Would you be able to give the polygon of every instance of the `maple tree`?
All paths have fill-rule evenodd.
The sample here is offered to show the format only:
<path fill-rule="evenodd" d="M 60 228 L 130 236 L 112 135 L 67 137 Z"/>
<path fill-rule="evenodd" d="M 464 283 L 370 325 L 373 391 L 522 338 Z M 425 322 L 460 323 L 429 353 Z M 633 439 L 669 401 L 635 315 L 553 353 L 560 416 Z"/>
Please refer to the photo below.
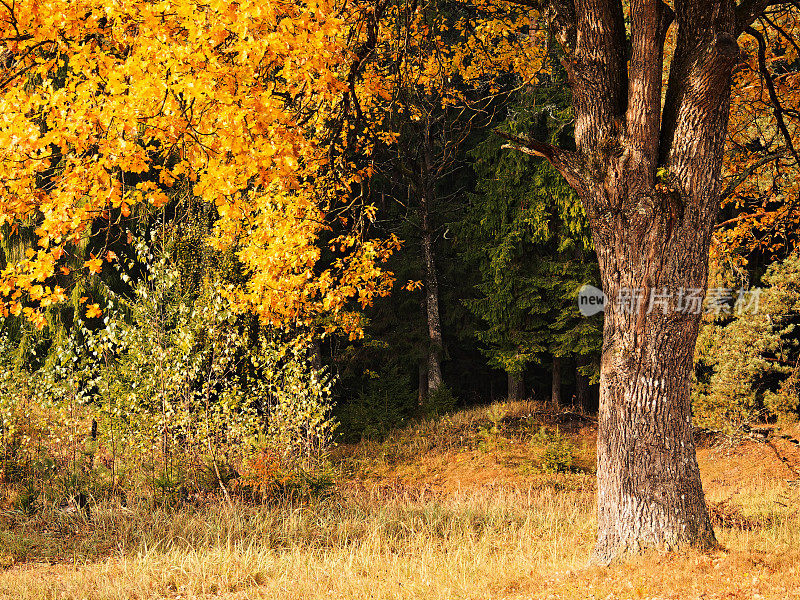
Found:
<path fill-rule="evenodd" d="M 43 308 L 65 299 L 65 291 L 52 277 L 78 244 L 85 243 L 98 219 L 116 223 L 130 217 L 132 206 L 146 202 L 156 207 L 187 194 L 216 207 L 219 216 L 210 242 L 219 247 L 233 245 L 250 275 L 244 288 L 232 291 L 239 306 L 254 308 L 267 323 L 304 323 L 322 311 L 340 316 L 338 324 L 357 332 L 357 321 L 348 317 L 347 303 L 354 299 L 365 305 L 388 292 L 392 277 L 379 266 L 398 245 L 397 239 L 369 240 L 362 233 L 370 212 L 343 234 L 326 239 L 335 255 L 320 269 L 320 233 L 330 228 L 327 215 L 342 198 L 349 198 L 356 173 L 340 150 L 350 128 L 348 106 L 354 92 L 347 80 L 359 61 L 348 46 L 353 33 L 352 5 L 340 5 L 324 0 L 304 2 L 107 2 L 94 0 L 4 3 L 0 9 L 0 40 L 3 45 L 0 97 L 3 119 L 0 129 L 0 219 L 5 237 L 33 229 L 35 242 L 18 261 L 9 261 L 0 276 L 3 314 L 24 314 L 40 327 L 45 323 Z M 106 254 L 99 254 L 84 263 L 85 270 L 98 273 Z"/>

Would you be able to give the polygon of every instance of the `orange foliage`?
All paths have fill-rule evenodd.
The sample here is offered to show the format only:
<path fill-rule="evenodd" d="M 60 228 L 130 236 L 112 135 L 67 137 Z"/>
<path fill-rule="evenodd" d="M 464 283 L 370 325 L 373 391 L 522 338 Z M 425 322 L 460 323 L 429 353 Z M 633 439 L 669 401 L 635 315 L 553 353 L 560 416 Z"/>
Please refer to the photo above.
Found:
<path fill-rule="evenodd" d="M 780 126 L 767 81 L 760 68 L 757 39 L 746 32 L 739 40 L 743 60 L 736 72 L 732 100 L 725 174 L 727 184 L 739 184 L 732 195 L 725 199 L 723 205 L 738 216 L 725 220 L 715 237 L 718 244 L 716 251 L 717 260 L 745 261 L 747 252 L 754 250 L 784 252 L 792 249 L 800 239 L 800 166 L 797 155 L 800 126 L 800 71 L 796 68 L 800 55 L 800 15 L 794 10 L 774 9 L 767 18 L 756 22 L 754 29 L 763 36 L 765 43 L 765 66 L 770 74 L 782 111 L 781 120 L 795 146 L 794 151 L 788 145 Z"/>
<path fill-rule="evenodd" d="M 41 306 L 61 299 L 45 282 L 53 276 L 66 249 L 89 236 L 93 220 L 113 214 L 130 215 L 130 206 L 145 202 L 157 207 L 188 193 L 216 206 L 220 216 L 210 243 L 218 247 L 234 244 L 251 276 L 246 286 L 235 293 L 240 306 L 255 309 L 265 320 L 276 324 L 306 322 L 322 310 L 338 315 L 353 297 L 363 306 L 389 291 L 393 277 L 379 266 L 398 247 L 398 240 L 369 240 L 359 231 L 338 240 L 345 250 L 327 270 L 320 267 L 319 235 L 328 227 L 325 214 L 338 201 L 349 196 L 348 168 L 329 150 L 330 123 L 340 117 L 352 55 L 347 41 L 354 36 L 356 7 L 327 0 L 237 0 L 22 0 L 0 6 L 0 115 L 0 223 L 10 232 L 35 222 L 39 245 L 21 261 L 9 263 L 0 276 L 3 314 L 18 310 L 21 291 L 29 316 L 42 325 Z M 101 258 L 85 263 L 92 272 L 101 272 Z"/>

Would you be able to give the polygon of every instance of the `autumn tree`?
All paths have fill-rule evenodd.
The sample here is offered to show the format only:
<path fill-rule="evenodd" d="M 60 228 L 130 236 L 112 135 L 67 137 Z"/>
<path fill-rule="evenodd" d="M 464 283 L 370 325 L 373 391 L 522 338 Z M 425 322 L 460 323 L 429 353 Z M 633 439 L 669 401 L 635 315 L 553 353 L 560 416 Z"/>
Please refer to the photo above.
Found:
<path fill-rule="evenodd" d="M 191 182 L 191 194 L 216 207 L 219 217 L 211 237 L 216 246 L 235 247 L 249 278 L 232 296 L 239 307 L 254 309 L 266 323 L 307 325 L 320 313 L 334 315 L 337 326 L 359 332 L 348 307 L 387 293 L 392 279 L 380 266 L 398 242 L 369 240 L 367 224 L 375 212 L 368 204 L 353 221 L 335 211 L 342 199 L 359 207 L 368 170 L 352 162 L 352 147 L 380 99 L 392 96 L 386 76 L 392 60 L 367 65 L 381 39 L 380 26 L 388 2 L 258 1 L 109 2 L 98 0 L 25 0 L 0 6 L 0 115 L 0 222 L 12 236 L 23 227 L 33 227 L 37 245 L 4 266 L 0 279 L 3 313 L 23 314 L 38 326 L 44 325 L 43 309 L 67 296 L 54 277 L 105 211 L 123 214 L 140 201 L 162 206 L 175 182 Z M 622 553 L 650 547 L 711 546 L 715 540 L 707 514 L 692 440 L 689 387 L 700 316 L 680 304 L 687 290 L 703 290 L 707 282 L 709 247 L 723 192 L 720 178 L 730 111 L 732 74 L 740 56 L 739 37 L 749 35 L 762 48 L 757 21 L 768 7 L 795 5 L 787 0 L 675 0 L 671 7 L 661 0 L 479 0 L 459 22 L 466 44 L 448 44 L 440 55 L 471 81 L 490 71 L 516 70 L 527 82 L 542 65 L 549 36 L 558 41 L 572 89 L 576 147 L 563 147 L 509 134 L 509 146 L 549 160 L 581 197 L 591 229 L 605 291 L 612 301 L 605 316 L 598 444 L 598 561 L 608 561 Z M 322 266 L 320 242 L 334 214 L 349 222 L 349 232 L 325 239 L 334 255 Z M 106 256 L 89 257 L 80 268 L 97 272 Z M 634 303 L 618 304 L 614 301 L 634 292 Z M 666 57 L 665 40 L 670 33 L 675 40 Z M 657 297 L 663 302 L 653 311 L 649 299 Z M 370 155 L 368 143 L 358 153 Z"/>
<path fill-rule="evenodd" d="M 749 257 L 785 257 L 796 246 L 800 232 L 800 206 L 797 200 L 800 169 L 800 149 L 797 141 L 800 128 L 800 88 L 797 84 L 800 73 L 800 12 L 793 6 L 776 5 L 771 7 L 746 30 L 740 41 L 744 59 L 735 70 L 730 122 L 724 169 L 725 183 L 721 197 L 723 208 L 715 233 L 716 249 L 714 257 L 735 267 L 744 267 Z"/>
<path fill-rule="evenodd" d="M 598 445 L 598 538 L 594 558 L 604 563 L 626 552 L 691 545 L 703 548 L 716 544 L 707 513 L 692 436 L 690 396 L 691 376 L 700 315 L 681 304 L 688 290 L 705 290 L 708 273 L 709 245 L 718 214 L 722 188 L 720 178 L 730 109 L 732 74 L 740 55 L 738 40 L 769 6 L 791 3 L 762 0 L 675 1 L 672 8 L 661 0 L 632 0 L 626 8 L 621 0 L 520 0 L 546 18 L 563 52 L 563 64 L 569 75 L 575 119 L 575 150 L 562 148 L 523 137 L 510 137 L 509 146 L 549 160 L 582 197 L 600 266 L 603 288 L 611 301 L 605 316 L 601 379 Z M 665 38 L 672 28 L 676 39 L 670 57 L 665 54 Z M 653 309 L 652 298 L 663 301 Z M 634 302 L 616 302 L 628 296 Z M 661 88 L 668 69 L 666 89 Z"/>
<path fill-rule="evenodd" d="M 465 188 L 462 181 L 466 162 L 463 150 L 475 132 L 491 123 L 493 94 L 488 83 L 500 78 L 502 73 L 481 71 L 471 74 L 460 72 L 453 60 L 451 49 L 464 34 L 456 25 L 468 11 L 461 3 L 450 0 L 416 0 L 411 2 L 390 2 L 385 11 L 379 43 L 365 70 L 380 78 L 391 93 L 385 100 L 378 122 L 384 147 L 374 162 L 376 172 L 382 181 L 392 181 L 396 184 L 389 197 L 407 209 L 409 219 L 417 226 L 404 238 L 414 247 L 418 244 L 421 263 L 422 307 L 428 331 L 426 355 L 420 362 L 419 399 L 421 404 L 428 394 L 434 394 L 443 382 L 442 364 L 446 356 L 440 295 L 439 270 L 436 242 L 445 228 L 442 216 L 445 207 L 463 199 Z"/>
<path fill-rule="evenodd" d="M 99 219 L 126 218 L 138 202 L 164 207 L 176 187 L 213 208 L 218 217 L 208 240 L 217 248 L 234 248 L 248 276 L 231 297 L 239 307 L 254 309 L 266 323 L 304 327 L 322 312 L 332 317 L 329 326 L 359 329 L 348 308 L 351 300 L 365 305 L 389 290 L 392 277 L 379 266 L 397 245 L 397 240 L 379 241 L 366 238 L 367 209 L 354 221 L 340 210 L 336 214 L 351 225 L 340 235 L 324 237 L 333 256 L 322 265 L 320 243 L 341 200 L 357 198 L 358 169 L 342 149 L 352 142 L 356 86 L 375 90 L 371 81 L 356 80 L 361 52 L 370 47 L 369 21 L 355 4 L 275 2 L 151 2 L 111 3 L 92 0 L 18 3 L 0 6 L 0 43 L 3 49 L 0 101 L 4 121 L 0 127 L 0 221 L 9 237 L 26 228 L 33 228 L 35 240 L 18 259 L 7 262 L 0 277 L 3 314 L 23 315 L 42 328 L 45 308 L 67 297 L 56 276 L 91 236 Z M 78 266 L 85 272 L 99 272 L 108 256 L 103 250 Z"/>

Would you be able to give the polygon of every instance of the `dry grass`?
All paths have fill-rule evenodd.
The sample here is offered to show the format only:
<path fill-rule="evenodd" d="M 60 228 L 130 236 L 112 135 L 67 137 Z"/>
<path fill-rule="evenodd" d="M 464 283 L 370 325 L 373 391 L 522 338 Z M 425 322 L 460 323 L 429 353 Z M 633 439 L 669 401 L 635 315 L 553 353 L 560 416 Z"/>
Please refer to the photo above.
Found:
<path fill-rule="evenodd" d="M 437 421 L 417 424 L 383 442 L 340 449 L 336 458 L 343 471 L 335 495 L 313 504 L 258 507 L 211 505 L 179 513 L 99 507 L 90 521 L 53 514 L 18 523 L 6 523 L 0 538 L 8 567 L 0 573 L 0 598 L 254 598 L 448 599 L 599 598 L 800 598 L 800 489 L 792 483 L 790 471 L 765 444 L 750 443 L 727 450 L 703 449 L 699 453 L 708 499 L 717 514 L 720 549 L 714 553 L 651 554 L 605 568 L 586 566 L 594 538 L 594 481 L 589 469 L 593 454 L 593 433 L 585 424 L 559 424 L 573 441 L 576 471 L 552 475 L 539 472 L 536 458 L 542 450 L 528 443 L 540 420 L 533 405 L 506 406 L 498 434 L 485 443 L 487 426 L 498 413 L 475 410 Z M 58 564 L 35 563 L 37 552 Z"/>

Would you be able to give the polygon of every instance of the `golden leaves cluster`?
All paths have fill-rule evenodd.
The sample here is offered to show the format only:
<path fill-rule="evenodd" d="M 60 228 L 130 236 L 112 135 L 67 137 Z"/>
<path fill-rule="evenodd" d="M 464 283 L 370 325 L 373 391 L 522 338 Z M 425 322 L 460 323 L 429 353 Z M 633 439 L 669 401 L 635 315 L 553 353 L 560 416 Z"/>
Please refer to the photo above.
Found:
<path fill-rule="evenodd" d="M 749 252 L 755 250 L 780 253 L 790 250 L 800 239 L 800 165 L 790 149 L 778 123 L 775 104 L 770 97 L 769 86 L 759 66 L 757 41 L 746 32 L 739 40 L 743 59 L 735 73 L 725 166 L 725 184 L 740 182 L 734 193 L 723 204 L 738 217 L 724 220 L 724 226 L 717 231 L 715 255 L 719 261 L 733 261 L 742 264 Z M 757 21 L 753 27 L 764 36 L 766 47 L 766 64 L 779 100 L 783 123 L 795 145 L 795 151 L 800 150 L 800 71 L 796 68 L 800 57 L 800 18 L 797 11 L 776 9 L 766 19 Z"/>
<path fill-rule="evenodd" d="M 62 289 L 47 285 L 65 254 L 90 234 L 92 222 L 111 213 L 128 217 L 134 204 L 147 202 L 159 208 L 181 192 L 215 205 L 220 216 L 212 241 L 217 247 L 236 243 L 241 260 L 252 275 L 238 300 L 272 322 L 306 321 L 316 310 L 341 311 L 353 296 L 363 303 L 386 291 L 392 277 L 379 266 L 397 245 L 397 240 L 371 241 L 353 237 L 347 252 L 328 269 L 319 268 L 319 235 L 327 228 L 326 211 L 346 184 L 346 177 L 333 179 L 324 141 L 348 86 L 345 80 L 353 24 L 346 21 L 347 10 L 331 0 L 21 0 L 0 8 L 0 43 L 3 47 L 0 71 L 0 225 L 9 236 L 19 227 L 35 226 L 39 246 L 23 260 L 9 263 L 0 275 L 4 313 L 26 309 L 39 325 L 44 324 L 41 308 L 64 297 Z M 99 273 L 103 262 L 95 257 L 84 265 L 89 272 Z"/>

